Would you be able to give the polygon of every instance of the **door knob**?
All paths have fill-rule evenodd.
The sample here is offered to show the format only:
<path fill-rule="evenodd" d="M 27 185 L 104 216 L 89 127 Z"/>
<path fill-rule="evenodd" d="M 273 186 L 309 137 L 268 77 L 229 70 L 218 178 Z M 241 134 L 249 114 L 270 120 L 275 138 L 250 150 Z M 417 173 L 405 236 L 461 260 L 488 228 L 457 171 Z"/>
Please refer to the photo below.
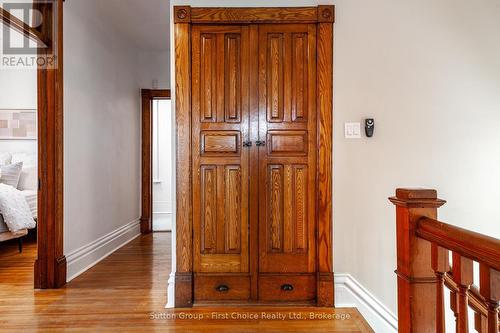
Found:
<path fill-rule="evenodd" d="M 252 142 L 250 141 L 245 141 L 244 143 L 243 141 L 243 146 L 246 147 L 251 147 L 252 146 Z"/>
<path fill-rule="evenodd" d="M 266 144 L 266 142 L 264 141 L 256 141 L 256 146 L 260 146 L 258 147 L 262 146 L 265 146 Z"/>
<path fill-rule="evenodd" d="M 226 285 L 220 285 L 216 287 L 216 290 L 219 292 L 225 292 L 229 291 L 229 287 Z"/>

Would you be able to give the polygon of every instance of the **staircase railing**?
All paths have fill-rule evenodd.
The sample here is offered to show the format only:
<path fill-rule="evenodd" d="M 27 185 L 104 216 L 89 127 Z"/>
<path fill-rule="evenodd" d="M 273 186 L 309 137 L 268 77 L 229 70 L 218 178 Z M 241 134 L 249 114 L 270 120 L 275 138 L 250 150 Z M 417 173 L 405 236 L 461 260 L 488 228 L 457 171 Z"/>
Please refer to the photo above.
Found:
<path fill-rule="evenodd" d="M 430 332 L 445 333 L 445 307 L 444 302 L 445 286 L 450 289 L 450 304 L 456 320 L 456 332 L 463 333 L 469 332 L 468 312 L 470 307 L 474 313 L 474 328 L 479 333 L 499 333 L 500 265 L 500 240 L 444 223 L 437 220 L 437 211 L 446 201 L 438 199 L 436 190 L 420 189 L 396 189 L 396 197 L 391 197 L 390 201 L 396 206 L 397 252 L 398 299 L 398 331 L 420 333 Z M 473 281 L 473 261 L 479 263 L 479 281 Z"/>

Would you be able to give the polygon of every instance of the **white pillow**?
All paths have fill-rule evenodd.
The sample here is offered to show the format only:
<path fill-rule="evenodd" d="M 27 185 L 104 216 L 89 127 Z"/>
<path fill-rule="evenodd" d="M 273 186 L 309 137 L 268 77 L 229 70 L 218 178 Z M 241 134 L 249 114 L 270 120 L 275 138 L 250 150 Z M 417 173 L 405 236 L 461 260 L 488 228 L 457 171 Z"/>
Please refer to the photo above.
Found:
<path fill-rule="evenodd" d="M 18 186 L 17 188 L 22 191 L 29 190 L 37 191 L 38 186 L 37 185 L 38 180 L 37 182 L 38 177 L 37 172 L 37 168 L 34 166 L 30 166 L 26 167 L 23 167 L 20 176 Z"/>
<path fill-rule="evenodd" d="M 15 164 L 7 165 L 0 166 L 1 172 L 0 183 L 6 184 L 11 186 L 17 189 L 19 182 L 19 180 L 23 165 L 23 161 Z"/>
<path fill-rule="evenodd" d="M 7 152 L 2 152 L 4 153 L 0 153 L 0 165 L 8 165 L 12 163 L 12 154 Z"/>

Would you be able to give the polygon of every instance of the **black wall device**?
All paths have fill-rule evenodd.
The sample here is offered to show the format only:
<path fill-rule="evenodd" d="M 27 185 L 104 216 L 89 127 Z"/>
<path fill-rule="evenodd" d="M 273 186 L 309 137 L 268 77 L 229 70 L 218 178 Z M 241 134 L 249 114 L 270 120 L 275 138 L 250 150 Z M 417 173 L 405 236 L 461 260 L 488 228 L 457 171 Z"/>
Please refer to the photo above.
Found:
<path fill-rule="evenodd" d="M 366 136 L 369 137 L 373 137 L 374 133 L 375 125 L 374 119 L 370 118 L 369 118 L 365 120 L 365 128 Z"/>

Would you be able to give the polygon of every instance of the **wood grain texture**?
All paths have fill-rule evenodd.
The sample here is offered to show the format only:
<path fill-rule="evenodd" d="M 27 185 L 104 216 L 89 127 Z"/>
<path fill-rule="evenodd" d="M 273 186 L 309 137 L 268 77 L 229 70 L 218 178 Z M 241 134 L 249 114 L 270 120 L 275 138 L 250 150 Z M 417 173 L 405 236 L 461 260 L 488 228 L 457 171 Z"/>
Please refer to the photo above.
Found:
<path fill-rule="evenodd" d="M 229 253 L 236 254 L 241 253 L 241 240 L 242 232 L 241 234 L 242 206 L 242 182 L 244 181 L 241 176 L 242 175 L 240 166 L 230 166 L 225 166 L 224 175 L 225 197 L 225 221 L 224 225 L 225 229 L 225 253 Z"/>
<path fill-rule="evenodd" d="M 201 131 L 201 150 L 200 152 L 201 156 L 229 156 L 227 155 L 240 156 L 241 136 L 241 131 L 227 131 Z"/>
<path fill-rule="evenodd" d="M 458 288 L 456 316 L 456 333 L 468 333 L 469 326 L 468 319 L 468 307 L 469 303 L 468 296 L 468 292 L 470 287 L 473 282 L 473 264 L 472 260 L 460 256 L 460 254 L 453 252 L 453 259 L 452 274 L 454 282 L 456 283 Z"/>
<path fill-rule="evenodd" d="M 242 87 L 241 76 L 241 38 L 239 34 L 226 34 L 224 37 L 224 61 L 225 73 L 224 77 L 225 81 L 224 83 L 225 93 L 225 122 L 240 122 L 241 112 L 241 91 Z"/>
<path fill-rule="evenodd" d="M 176 70 L 175 74 L 176 94 L 176 129 L 177 141 L 176 164 L 176 196 L 177 200 L 176 215 L 176 248 L 177 263 L 176 282 L 175 303 L 176 307 L 182 307 L 191 306 L 193 298 L 192 283 L 189 279 L 193 271 L 192 220 L 191 189 L 191 76 L 190 45 L 190 25 L 184 23 L 174 24 L 175 46 L 175 58 Z"/>
<path fill-rule="evenodd" d="M 271 24 L 259 26 L 259 101 L 259 134 L 261 139 L 266 139 L 265 146 L 259 147 L 259 199 L 260 203 L 259 234 L 260 250 L 259 273 L 312 273 L 316 271 L 316 209 L 315 198 L 317 157 L 316 58 L 316 25 Z M 295 121 L 293 115 L 293 102 L 297 92 L 291 79 L 299 58 L 302 62 L 303 83 L 303 95 L 307 95 L 306 111 L 301 111 L 303 115 L 308 114 L 300 121 Z M 293 39 L 301 35 L 302 43 L 302 57 L 294 57 Z M 278 77 L 280 84 L 275 84 Z"/>
<path fill-rule="evenodd" d="M 191 7 L 189 6 L 174 6 L 174 22 L 175 24 L 180 23 L 190 23 L 191 21 Z"/>
<path fill-rule="evenodd" d="M 434 195 L 429 199 L 427 204 L 421 203 L 422 198 L 430 192 L 424 189 L 420 190 L 413 190 L 397 191 L 397 194 L 404 193 L 401 197 L 395 197 L 390 199 L 396 206 L 397 263 L 398 287 L 398 332 L 435 332 L 437 325 L 436 317 L 438 281 L 432 268 L 432 252 L 430 243 L 418 238 L 415 232 L 418 221 L 421 217 L 436 218 L 438 205 L 443 203 Z M 416 207 L 412 201 L 420 202 Z"/>
<path fill-rule="evenodd" d="M 66 284 L 66 261 L 63 251 L 63 192 L 64 188 L 63 157 L 64 150 L 63 145 L 63 58 L 63 5 L 62 0 L 52 3 L 35 3 L 33 8 L 40 11 L 45 24 L 41 24 L 40 31 L 42 40 L 51 41 L 49 48 L 39 48 L 38 56 L 44 58 L 56 57 L 55 67 L 39 67 L 37 75 L 38 89 L 38 175 L 40 183 L 38 194 L 38 257 L 35 263 L 35 288 L 58 288 Z"/>
<path fill-rule="evenodd" d="M 473 310 L 474 326 L 477 332 L 498 332 L 498 303 L 500 296 L 500 275 L 496 269 L 500 256 L 500 241 L 496 239 L 441 222 L 436 219 L 437 209 L 446 202 L 437 198 L 437 190 L 427 189 L 396 189 L 396 196 L 390 199 L 396 206 L 398 278 L 398 323 L 400 332 L 445 332 L 444 285 L 450 289 L 450 307 L 456 319 L 456 332 L 462 333 L 469 332 L 469 310 Z M 480 289 L 474 285 L 473 271 L 473 261 L 480 263 Z M 452 251 L 452 264 L 450 269 L 449 255 Z"/>
<path fill-rule="evenodd" d="M 258 8 L 191 8 L 191 23 L 235 23 L 240 24 L 263 23 L 314 23 L 318 21 L 318 14 L 317 7 L 283 7 L 267 8 L 262 7 Z"/>
<path fill-rule="evenodd" d="M 271 130 L 267 132 L 268 150 L 268 155 L 273 156 L 307 156 L 308 152 L 308 146 L 309 136 L 307 131 L 301 131 Z"/>
<path fill-rule="evenodd" d="M 259 252 L 259 225 L 258 221 L 259 217 L 259 181 L 249 181 L 249 202 L 250 244 L 250 254 L 254 254 Z M 249 80 L 248 82 L 250 90 L 249 102 L 250 110 L 259 110 L 259 96 L 258 92 L 259 86 L 259 60 L 257 56 L 250 56 L 249 67 Z M 250 255 L 250 290 L 251 300 L 256 301 L 258 298 L 258 272 L 259 256 L 255 255 Z M 259 112 L 251 112 L 249 118 L 249 140 L 255 142 L 259 140 Z M 249 55 L 257 55 L 259 46 L 258 42 L 259 38 L 258 25 L 251 25 L 249 35 L 250 42 Z M 259 175 L 259 165 L 258 158 L 250 158 L 249 165 L 249 173 L 250 179 L 258 179 Z M 250 156 L 258 156 L 259 148 L 255 145 L 249 148 Z"/>
<path fill-rule="evenodd" d="M 249 41 L 248 26 L 226 26 L 196 25 L 192 31 L 192 108 L 191 112 L 192 132 L 192 163 L 193 177 L 192 182 L 194 266 L 192 270 L 196 273 L 247 273 L 249 269 L 248 234 L 248 173 L 249 153 L 247 147 L 243 147 L 242 142 L 248 140 L 249 122 L 249 86 L 242 83 L 248 81 L 249 59 Z M 210 121 L 206 121 L 206 88 L 209 86 L 213 87 L 211 101 Z M 212 64 L 211 77 L 204 75 L 206 63 Z M 205 52 L 206 36 L 210 36 L 211 42 L 210 53 Z M 208 251 L 204 245 L 207 236 L 213 244 Z M 210 177 L 205 171 L 210 169 Z M 208 229 L 206 221 L 210 221 Z M 214 83 L 206 84 L 207 80 Z M 210 194 L 208 201 L 207 190 Z"/>
<path fill-rule="evenodd" d="M 248 274 L 250 281 L 249 300 L 259 301 L 259 275 L 265 272 L 308 273 L 315 278 L 314 291 L 319 305 L 326 306 L 333 305 L 333 284 L 332 241 L 331 212 L 327 213 L 330 225 L 320 226 L 316 203 L 320 173 L 331 184 L 331 151 L 324 154 L 323 159 L 318 156 L 323 138 L 328 140 L 322 149 L 331 149 L 332 93 L 332 49 L 320 55 L 317 51 L 321 24 L 331 27 L 323 32 L 323 48 L 332 47 L 333 30 L 331 26 L 333 7 L 326 6 L 319 15 L 317 7 L 304 12 L 301 8 L 269 8 L 262 11 L 258 8 L 184 8 L 179 19 L 191 23 L 191 62 L 192 114 L 191 143 L 192 172 L 193 243 L 194 273 L 199 274 Z M 205 208 L 201 200 L 200 173 L 204 166 L 214 168 L 217 205 L 208 209 L 210 216 L 216 216 L 215 239 L 210 225 L 210 251 L 204 253 L 201 237 L 205 232 L 198 218 Z M 246 15 L 257 15 L 256 24 L 245 26 L 234 25 Z M 316 73 L 322 55 L 331 56 L 323 61 L 326 71 L 323 77 Z M 311 25 L 307 19 L 291 17 L 291 13 L 309 12 Z M 323 205 L 331 205 L 331 189 L 327 189 Z M 316 243 L 320 236 L 325 243 L 321 255 Z M 328 163 L 321 172 L 316 171 L 320 163 Z M 235 222 L 238 215 L 244 216 L 239 224 Z M 233 139 L 223 135 L 235 132 Z M 325 125 L 322 138 L 320 138 L 321 127 Z M 276 20 L 280 24 L 264 24 Z M 325 269 L 320 273 L 321 260 Z M 215 133 L 220 137 L 206 135 Z"/>
<path fill-rule="evenodd" d="M 201 111 L 200 113 L 201 121 L 208 122 L 217 122 L 217 77 L 216 73 L 217 65 L 217 43 L 215 34 L 201 34 L 200 59 L 200 85 L 201 94 L 200 105 Z"/>
<path fill-rule="evenodd" d="M 206 254 L 209 253 L 217 253 L 217 210 L 215 209 L 217 206 L 217 166 L 213 165 L 205 165 L 201 167 L 201 205 L 202 209 L 201 216 L 201 228 L 200 232 L 201 242 L 201 252 Z"/>
<path fill-rule="evenodd" d="M 313 275 L 272 275 L 262 274 L 259 278 L 259 299 L 263 301 L 285 302 L 290 301 L 314 301 L 316 298 L 316 277 Z M 285 290 L 284 288 L 285 284 L 291 286 L 291 290 Z"/>
<path fill-rule="evenodd" d="M 130 332 L 243 332 L 280 332 L 284 331 L 301 333 L 346 332 L 373 332 L 358 311 L 352 308 L 338 309 L 316 309 L 311 307 L 269 306 L 245 306 L 241 304 L 230 304 L 228 300 L 221 306 L 206 305 L 202 308 L 184 309 L 165 309 L 167 294 L 166 283 L 171 271 L 171 233 L 155 233 L 141 236 L 117 251 L 69 283 L 66 288 L 47 291 L 32 291 L 33 274 L 32 265 L 36 257 L 36 245 L 28 242 L 22 255 L 18 253 L 16 242 L 4 243 L 0 252 L 0 320 L 1 330 L 7 332 Z M 245 319 L 224 319 L 222 314 L 233 313 L 259 315 L 263 312 L 275 315 L 281 313 L 287 316 L 285 320 Z M 184 314 L 190 316 L 206 315 L 207 320 L 179 319 L 169 319 L 160 317 L 162 313 L 171 316 Z M 293 320 L 287 317 L 289 313 L 298 313 L 303 316 L 303 320 Z M 319 317 L 314 320 L 308 320 L 311 313 Z M 320 318 L 323 313 L 331 318 Z M 210 316 L 215 313 L 215 319 Z"/>
<path fill-rule="evenodd" d="M 318 53 L 317 75 L 318 103 L 318 140 L 317 145 L 318 149 L 317 196 L 317 217 L 318 229 L 317 233 L 318 273 L 318 306 L 334 306 L 333 291 L 333 233 L 332 192 L 333 146 L 333 57 L 333 27 L 332 22 L 318 24 L 317 41 Z M 327 273 L 331 275 L 331 278 L 321 280 Z M 331 280 L 332 283 L 326 282 Z"/>
<path fill-rule="evenodd" d="M 480 295 L 485 299 L 487 314 L 481 313 L 481 323 L 483 328 L 486 326 L 488 333 L 495 333 L 495 329 L 500 330 L 499 312 L 500 290 L 500 271 L 494 269 L 483 263 L 480 263 Z M 487 324 L 484 323 L 484 317 L 486 317 Z"/>
<path fill-rule="evenodd" d="M 432 219 L 426 218 L 419 220 L 417 234 L 420 237 L 447 249 L 457 252 L 461 255 L 476 261 L 484 263 L 495 269 L 500 271 L 500 240 L 484 235 Z"/>

